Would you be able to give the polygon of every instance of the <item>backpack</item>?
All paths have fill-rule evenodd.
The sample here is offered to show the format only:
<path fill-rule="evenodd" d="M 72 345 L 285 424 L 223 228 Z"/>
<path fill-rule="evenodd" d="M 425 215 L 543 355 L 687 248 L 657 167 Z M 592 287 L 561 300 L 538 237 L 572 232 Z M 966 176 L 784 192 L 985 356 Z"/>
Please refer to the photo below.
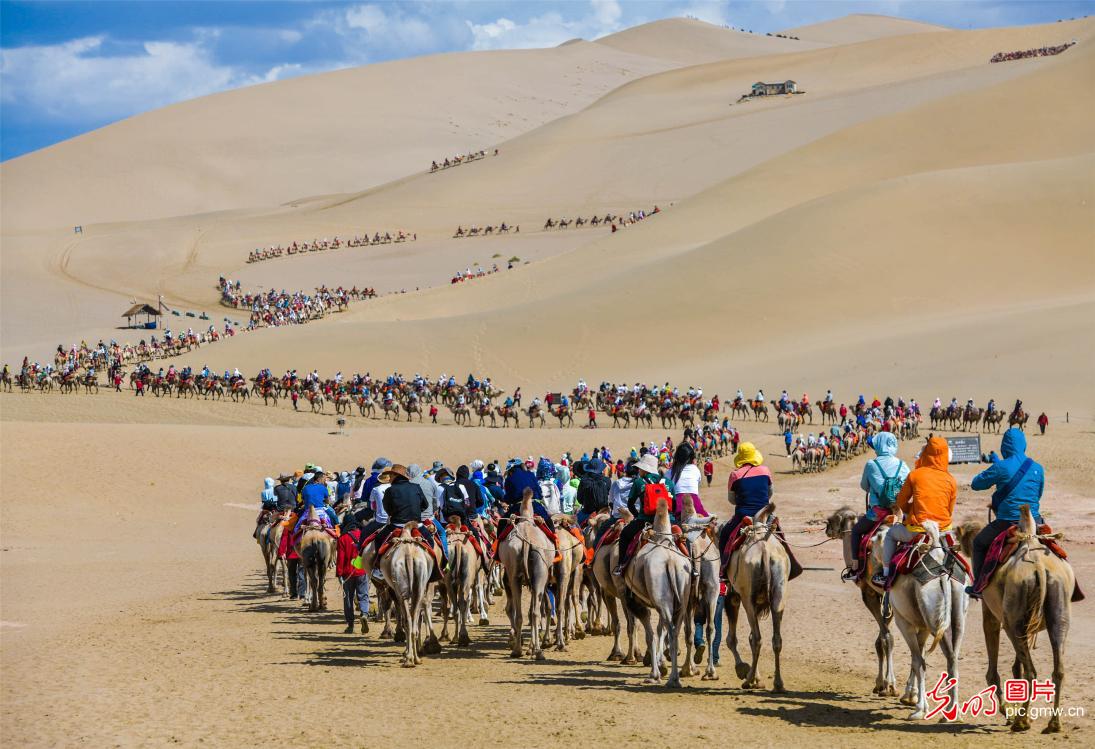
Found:
<path fill-rule="evenodd" d="M 468 512 L 467 502 L 461 486 L 454 482 L 444 485 L 445 490 L 443 504 L 443 513 L 446 518 L 451 514 L 463 514 Z"/>
<path fill-rule="evenodd" d="M 664 482 L 660 481 L 656 483 L 646 483 L 643 489 L 642 502 L 642 513 L 648 515 L 656 515 L 659 500 L 664 499 L 668 508 L 672 506 L 672 501 L 667 487 Z"/>
<path fill-rule="evenodd" d="M 876 458 L 875 462 L 883 479 L 883 483 L 881 489 L 878 493 L 878 502 L 879 506 L 888 508 L 893 506 L 896 502 L 897 497 L 903 485 L 904 481 L 899 478 L 900 474 L 900 463 L 893 476 L 887 476 L 883 470 L 881 465 Z"/>

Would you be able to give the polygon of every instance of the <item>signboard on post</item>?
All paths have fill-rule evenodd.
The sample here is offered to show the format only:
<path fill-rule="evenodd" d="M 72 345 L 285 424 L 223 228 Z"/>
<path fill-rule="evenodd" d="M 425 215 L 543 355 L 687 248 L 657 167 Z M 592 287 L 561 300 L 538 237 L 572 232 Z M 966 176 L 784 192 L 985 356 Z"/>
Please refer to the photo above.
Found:
<path fill-rule="evenodd" d="M 952 437 L 946 437 L 949 449 L 949 464 L 976 463 L 981 462 L 981 448 L 980 435 L 974 436 Z"/>

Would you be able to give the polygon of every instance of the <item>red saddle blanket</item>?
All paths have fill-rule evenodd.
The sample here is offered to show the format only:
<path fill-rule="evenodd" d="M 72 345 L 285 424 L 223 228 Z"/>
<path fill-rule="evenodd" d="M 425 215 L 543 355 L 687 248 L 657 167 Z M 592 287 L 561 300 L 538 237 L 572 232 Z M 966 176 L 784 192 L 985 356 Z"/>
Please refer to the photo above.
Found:
<path fill-rule="evenodd" d="M 1019 542 L 1017 538 L 1019 531 L 1016 526 L 1011 526 L 995 537 L 987 552 L 978 580 L 974 584 L 974 591 L 980 593 L 987 587 L 997 569 L 1009 560 L 1019 546 Z M 1056 539 L 1041 539 L 1041 543 L 1053 553 L 1063 560 L 1067 560 L 1067 554 Z M 1041 524 L 1036 531 L 1040 535 L 1052 535 L 1052 529 L 1046 524 Z"/>
<path fill-rule="evenodd" d="M 726 545 L 722 550 L 722 555 L 723 573 L 729 562 L 730 558 L 733 553 L 742 543 L 744 536 L 740 531 L 743 527 L 747 527 L 753 525 L 753 518 L 747 516 L 742 518 L 735 526 L 731 528 Z"/>
<path fill-rule="evenodd" d="M 927 539 L 926 533 L 919 533 L 912 541 L 899 546 L 891 561 L 891 572 L 887 581 L 886 590 L 890 589 L 899 575 L 910 574 L 920 563 L 924 555 L 917 547 Z M 965 572 L 967 580 L 972 580 L 972 571 L 968 561 L 957 551 L 958 545 L 957 538 L 951 529 L 940 534 L 940 543 L 950 549 L 950 554 L 961 566 Z"/>
<path fill-rule="evenodd" d="M 458 532 L 466 534 L 470 540 L 477 554 L 485 559 L 489 558 L 484 552 L 484 548 L 477 535 L 470 530 L 467 526 L 461 524 L 458 528 L 455 524 L 451 523 L 447 526 L 447 532 Z"/>
<path fill-rule="evenodd" d="M 873 538 L 880 528 L 892 515 L 888 512 L 876 519 L 866 534 L 864 534 L 860 541 L 859 547 L 856 551 L 859 564 L 857 572 L 854 580 L 857 582 L 865 576 L 867 568 L 867 564 L 873 547 Z M 878 508 L 872 508 L 873 513 Z"/>

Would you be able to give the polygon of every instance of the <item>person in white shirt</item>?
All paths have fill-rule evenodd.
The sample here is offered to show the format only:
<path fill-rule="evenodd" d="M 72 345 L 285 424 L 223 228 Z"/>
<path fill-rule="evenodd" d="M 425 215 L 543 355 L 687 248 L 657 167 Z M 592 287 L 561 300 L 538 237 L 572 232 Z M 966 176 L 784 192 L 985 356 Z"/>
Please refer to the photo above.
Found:
<path fill-rule="evenodd" d="M 671 472 L 671 478 L 675 488 L 673 510 L 677 518 L 681 518 L 685 501 L 691 501 L 697 515 L 706 517 L 710 515 L 703 506 L 699 496 L 702 474 L 699 468 L 695 463 L 695 451 L 690 442 L 685 441 L 678 445 L 674 454 Z"/>
<path fill-rule="evenodd" d="M 389 521 L 389 517 L 383 505 L 383 497 L 390 485 L 385 483 L 378 483 L 371 491 L 369 499 L 370 506 L 374 513 L 374 521 L 382 525 L 387 525 Z"/>

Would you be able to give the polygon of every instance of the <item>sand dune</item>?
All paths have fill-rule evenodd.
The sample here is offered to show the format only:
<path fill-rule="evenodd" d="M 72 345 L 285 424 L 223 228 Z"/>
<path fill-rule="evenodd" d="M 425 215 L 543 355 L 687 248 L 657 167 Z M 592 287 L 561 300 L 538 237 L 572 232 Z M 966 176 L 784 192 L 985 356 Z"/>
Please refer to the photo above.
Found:
<path fill-rule="evenodd" d="M 530 394 L 603 379 L 699 385 L 726 398 L 737 388 L 874 396 L 1021 399 L 1053 418 L 1047 436 L 1031 436 L 1031 454 L 1047 468 L 1043 511 L 1066 539 L 1081 581 L 1094 572 L 1092 515 L 1095 310 L 1095 21 L 957 32 L 875 15 L 795 28 L 802 42 L 743 35 L 691 21 L 667 21 L 549 50 L 440 56 L 351 70 L 227 93 L 152 112 L 3 165 L 0 358 L 17 367 L 23 353 L 46 359 L 57 342 L 146 336 L 114 327 L 131 297 L 242 320 L 216 302 L 218 273 L 267 289 L 337 283 L 426 290 L 382 297 L 310 325 L 238 335 L 179 360 L 197 366 L 368 372 L 478 373 Z M 385 715 L 462 680 L 532 717 L 498 725 L 497 740 L 532 745 L 633 742 L 635 725 L 661 745 L 680 741 L 681 701 L 639 682 L 640 669 L 603 662 L 608 638 L 588 638 L 539 663 L 506 657 L 504 618 L 473 629 L 473 648 L 430 658 L 414 671 L 396 668 L 395 645 L 338 633 L 337 584 L 329 579 L 332 613 L 309 615 L 265 591 L 251 533 L 261 478 L 312 461 L 340 471 L 374 459 L 469 461 L 609 446 L 617 455 L 667 430 L 495 429 L 349 419 L 348 436 L 336 434 L 333 414 L 294 413 L 290 405 L 18 392 L 0 394 L 0 476 L 8 519 L 24 495 L 49 496 L 57 511 L 4 523 L 2 548 L 3 732 L 18 744 L 255 744 L 272 734 L 268 697 L 331 715 L 355 709 L 368 692 Z M 880 729 L 907 741 L 911 724 L 895 701 L 869 696 L 875 628 L 850 586 L 840 586 L 838 544 L 817 545 L 820 521 L 839 505 L 860 506 L 860 457 L 821 474 L 791 475 L 775 424 L 738 424 L 767 456 L 785 528 L 809 570 L 788 589 L 784 658 L 788 709 L 773 710 L 771 694 L 741 691 L 724 650 L 721 682 L 686 682 L 691 730 L 702 744 L 736 734 L 770 741 L 877 746 Z M 418 241 L 244 264 L 248 250 L 269 244 L 403 228 Z M 1073 608 L 1064 705 L 1090 703 L 1092 615 Z M 665 210 L 613 234 L 606 229 L 540 232 L 544 218 L 649 207 Z M 980 689 L 985 655 L 975 603 L 967 619 L 961 697 Z M 928 743 L 963 746 L 1007 727 L 985 717 L 925 733 Z M 436 155 L 501 142 L 502 155 L 433 175 L 420 173 Z M 354 730 L 329 719 L 295 726 L 296 744 L 345 743 Z M 1061 56 L 989 65 L 990 55 L 1075 38 L 1080 42 Z M 797 79 L 807 94 L 734 103 L 753 81 Z M 983 517 L 985 498 L 968 489 L 976 466 L 957 466 L 959 519 Z M 454 270 L 515 257 L 516 268 L 455 287 L 444 282 Z M 453 240 L 455 226 L 521 223 L 520 235 Z M 543 700 L 573 701 L 577 685 L 592 721 L 559 721 Z M 702 501 L 725 517 L 727 458 Z M 466 710 L 448 726 L 461 737 L 481 734 L 482 722 Z M 1069 720 L 1068 737 L 1085 744 L 1091 720 Z M 326 692 L 297 687 L 336 679 L 355 686 Z M 195 318 L 169 317 L 173 329 L 199 324 Z M 895 666 L 903 674 L 909 653 L 899 644 Z M 72 679 L 88 687 L 72 702 Z M 1048 650 L 1034 654 L 1046 675 Z"/>
<path fill-rule="evenodd" d="M 494 145 L 583 106 L 624 81 L 671 66 L 667 61 L 628 54 L 604 45 L 584 43 L 553 49 L 440 55 L 361 67 L 241 89 L 192 100 L 143 114 L 11 161 L 2 167 L 4 234 L 110 221 L 133 220 L 280 203 L 309 195 L 363 189 L 427 169 L 431 160 Z M 403 96 L 412 87 L 416 96 Z"/>
<path fill-rule="evenodd" d="M 836 19 L 787 29 L 780 33 L 798 37 L 804 41 L 833 45 L 843 45 L 881 38 L 911 34 L 948 31 L 947 27 L 906 19 L 874 14 L 853 14 Z"/>
<path fill-rule="evenodd" d="M 799 41 L 732 30 L 694 19 L 679 18 L 657 21 L 634 27 L 597 39 L 596 43 L 629 53 L 692 64 L 728 59 L 758 56 L 768 54 L 791 52 L 814 48 L 823 45 L 809 41 Z"/>

